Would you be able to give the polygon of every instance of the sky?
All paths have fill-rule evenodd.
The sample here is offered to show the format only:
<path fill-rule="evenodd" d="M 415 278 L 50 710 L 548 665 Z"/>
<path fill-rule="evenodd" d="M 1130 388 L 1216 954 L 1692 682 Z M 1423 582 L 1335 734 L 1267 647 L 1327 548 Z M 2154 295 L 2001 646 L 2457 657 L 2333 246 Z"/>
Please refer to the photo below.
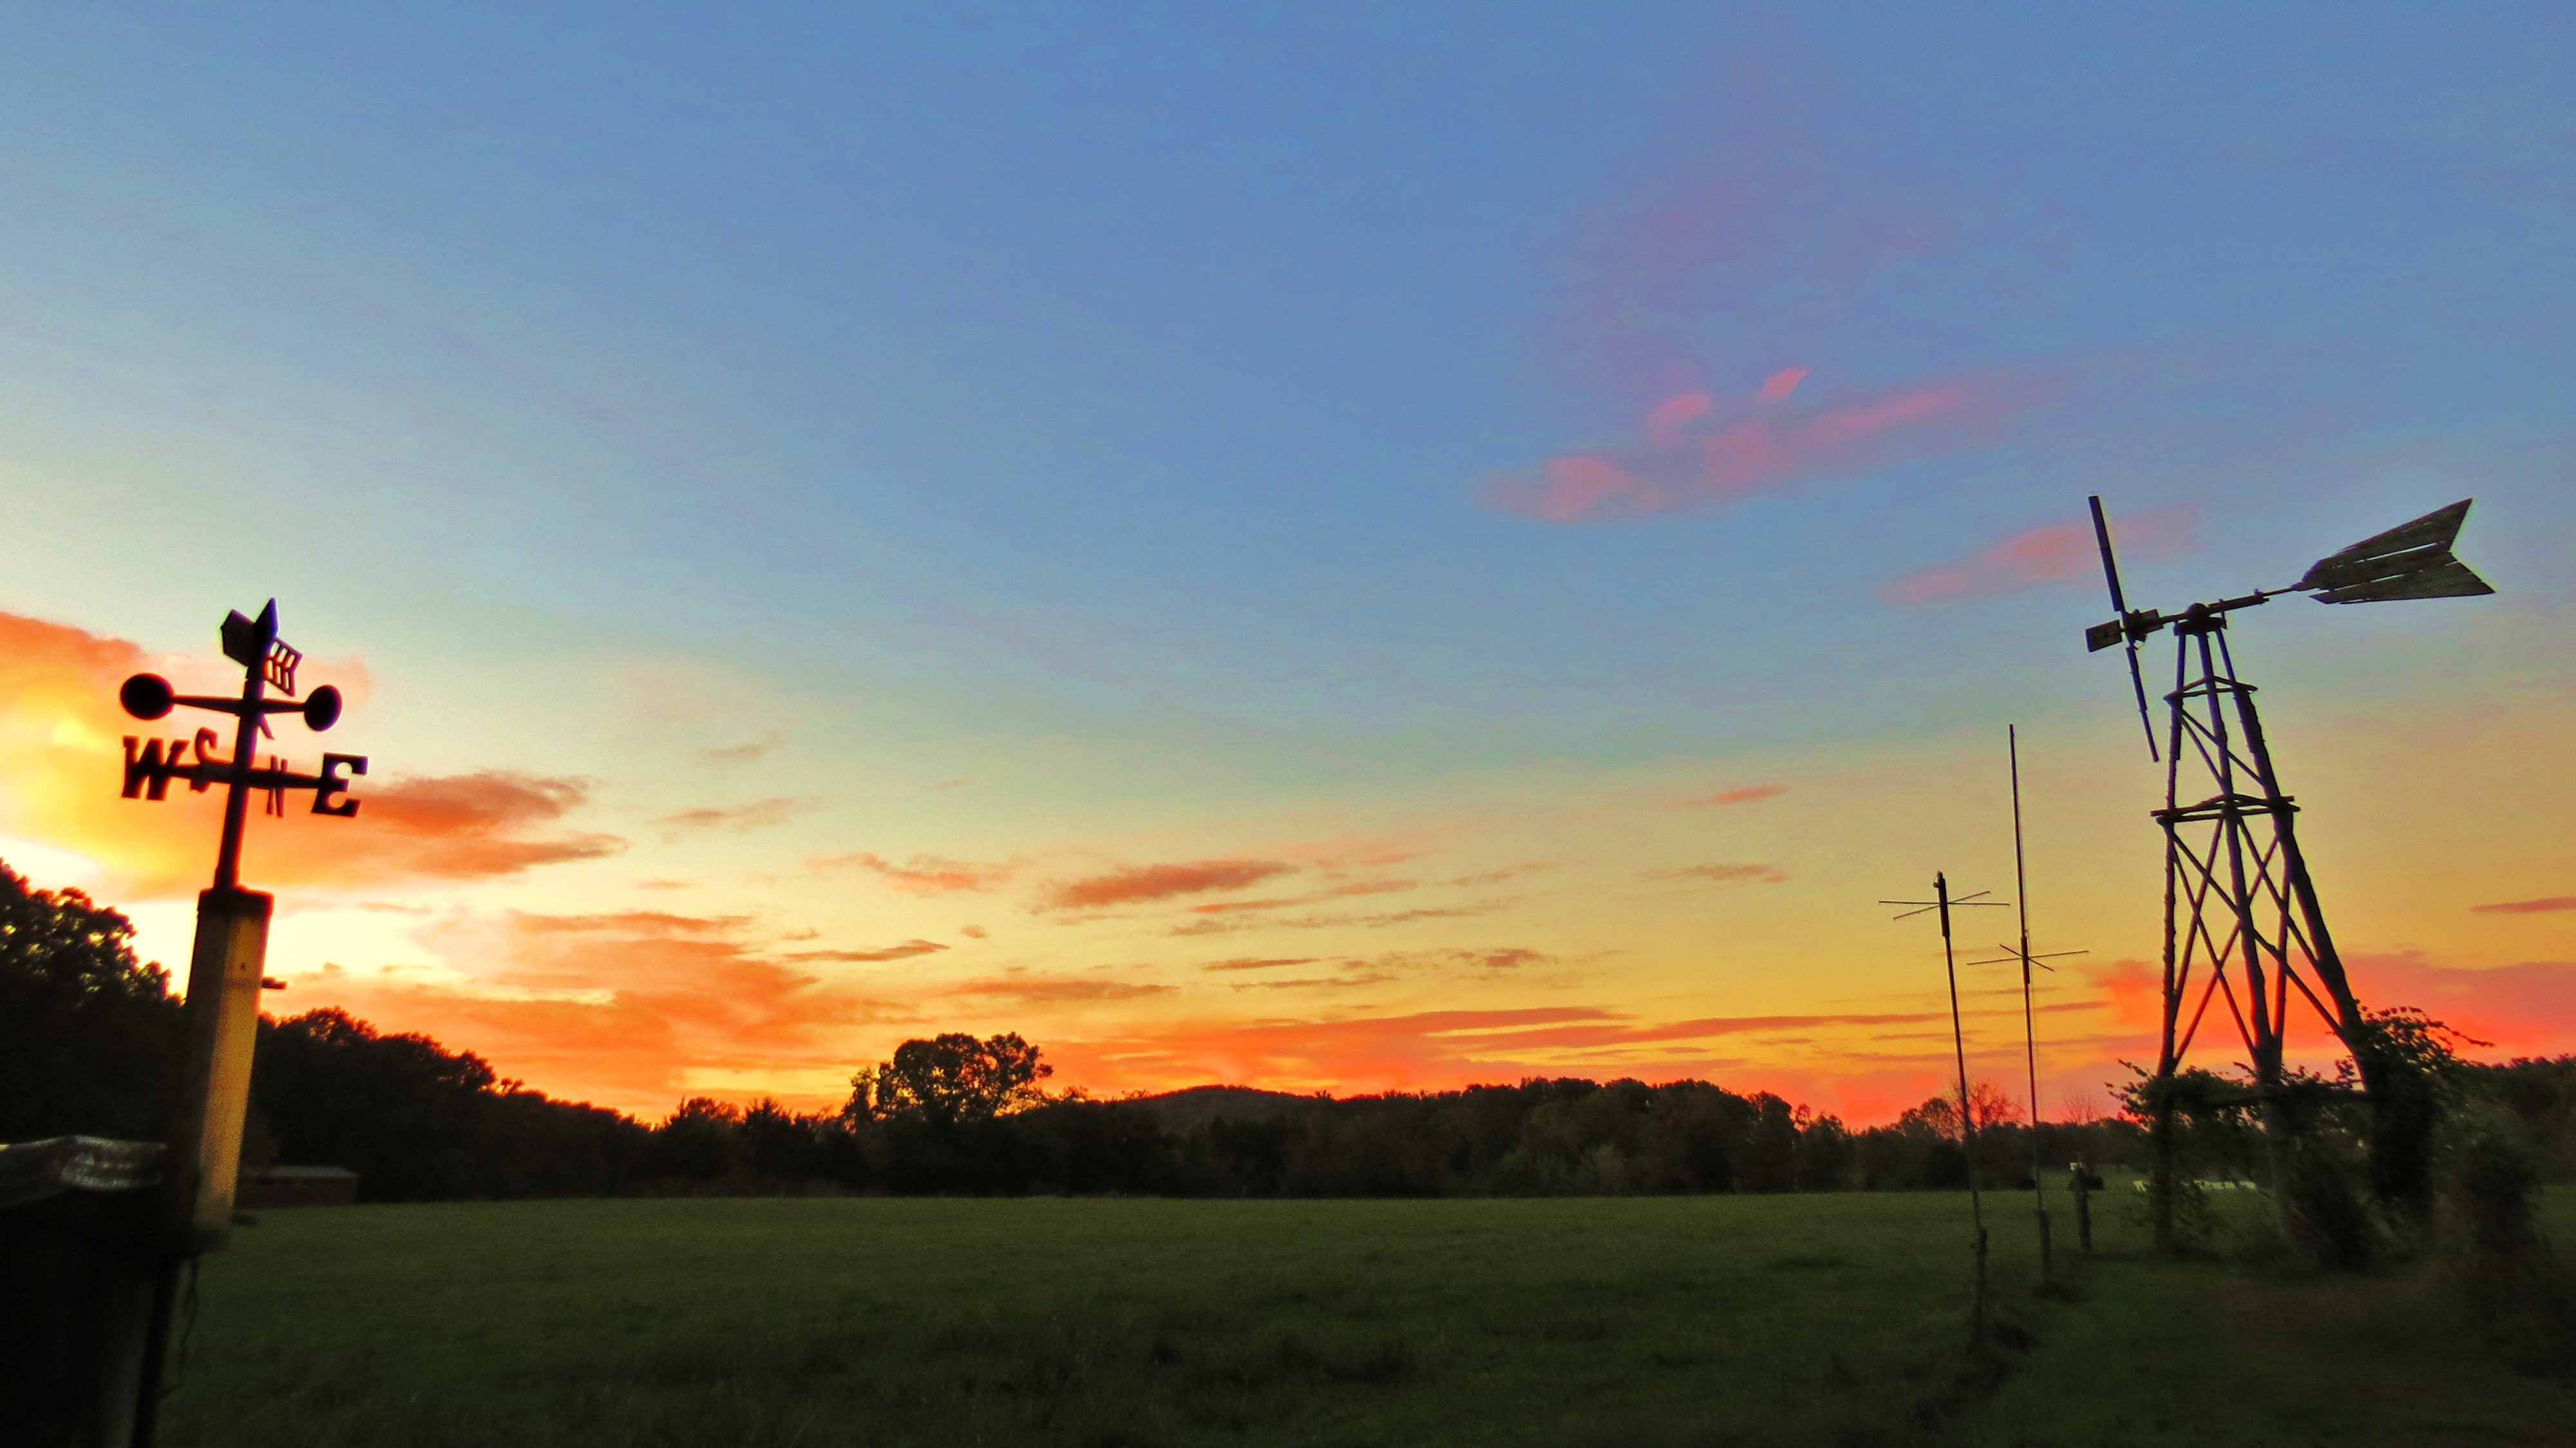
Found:
<path fill-rule="evenodd" d="M 335 1006 L 478 1053 L 529 1086 L 658 1118 L 686 1094 L 836 1106 L 852 1071 L 919 1034 L 1019 1031 L 1095 1095 L 1218 1082 L 1349 1093 L 1559 1075 L 1707 1078 L 1876 1122 L 1940 1089 L 1951 1047 L 1937 932 L 1875 903 L 1951 882 L 2015 899 L 2005 729 L 2019 728 L 2034 949 L 2073 951 L 2039 985 L 2043 1112 L 2095 1111 L 2152 1045 L 2162 914 L 2160 796 L 2116 654 L 2085 655 L 2081 629 L 2108 616 L 2083 507 L 2098 492 L 2118 526 L 2132 603 L 2165 607 L 2289 583 L 2313 558 L 2463 496 L 2478 499 L 2459 546 L 2495 597 L 2331 608 L 2287 597 L 2234 625 L 2337 938 L 2365 1005 L 2420 1005 L 2506 1055 L 2576 1051 L 2576 763 L 2570 763 L 2576 359 L 2576 18 L 2559 6 L 1064 6 L 76 7 L 8 16 L 0 85 L 0 860 L 129 909 L 147 957 L 181 966 L 214 842 L 212 797 L 118 800 L 122 736 L 115 685 L 139 668 L 222 688 L 216 623 L 274 596 L 304 674 L 352 701 L 327 740 L 282 722 L 275 751 L 369 755 L 356 819 L 254 819 L 244 880 L 277 894 L 271 1011 Z M 2018 969 L 1970 963 L 1961 979 L 1975 1073 L 2019 1076 Z M 1967 920 L 1964 961 L 1992 961 L 2013 911 Z"/>

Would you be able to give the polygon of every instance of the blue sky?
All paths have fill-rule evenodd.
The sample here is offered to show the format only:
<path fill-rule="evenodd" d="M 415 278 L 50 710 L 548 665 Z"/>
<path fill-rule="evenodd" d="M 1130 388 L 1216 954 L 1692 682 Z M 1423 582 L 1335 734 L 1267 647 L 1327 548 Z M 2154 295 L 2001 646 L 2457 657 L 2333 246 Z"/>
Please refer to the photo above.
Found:
<path fill-rule="evenodd" d="M 637 812 L 696 804 L 680 755 L 777 731 L 776 795 L 822 796 L 795 849 L 1016 851 L 1106 823 L 1164 834 L 1107 848 L 1120 859 L 1243 820 L 1512 809 L 1696 772 L 1719 780 L 1826 752 L 1938 772 L 2013 717 L 2105 751 L 2121 742 L 2120 682 L 2073 640 L 2103 609 L 2084 576 L 1964 601 L 1897 607 L 1885 590 L 2110 497 L 2115 517 L 2194 519 L 2132 585 L 2169 602 L 2286 581 L 2311 557 L 2460 495 L 2480 497 L 2469 551 L 2507 591 L 2491 606 L 2267 616 L 2263 647 L 2287 699 L 2356 709 L 2355 671 L 2456 703 L 2563 678 L 2576 169 L 2576 19 L 2555 6 L 1019 7 L 925 10 L 449 7 L 19 12 L 0 58 L 0 460 L 0 608 L 163 649 L 202 650 L 208 612 L 278 594 L 308 650 L 363 659 L 381 692 L 372 737 L 417 770 L 584 776 Z M 1821 418 L 1952 388 L 1980 399 L 1955 435 L 1775 469 L 1726 497 L 1639 515 L 1553 522 L 1495 505 L 1560 457 L 1651 455 L 1649 410 L 1704 393 L 1721 422 L 1795 368 L 1782 408 Z M 890 794 L 961 777 L 1012 782 L 1005 806 Z M 494 882 L 518 903 L 614 893 L 594 885 Z"/>

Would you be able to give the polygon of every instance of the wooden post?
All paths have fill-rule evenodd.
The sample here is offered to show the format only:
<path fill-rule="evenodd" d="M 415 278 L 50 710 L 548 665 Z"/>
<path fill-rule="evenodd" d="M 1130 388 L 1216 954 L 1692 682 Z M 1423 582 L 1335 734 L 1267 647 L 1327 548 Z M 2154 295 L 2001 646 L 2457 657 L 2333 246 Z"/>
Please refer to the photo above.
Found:
<path fill-rule="evenodd" d="M 202 891 L 186 998 L 187 1042 L 178 1113 L 172 1128 L 164 1178 L 164 1227 L 168 1247 L 184 1256 L 223 1249 L 229 1242 L 257 1027 L 267 937 L 274 897 L 233 886 Z"/>

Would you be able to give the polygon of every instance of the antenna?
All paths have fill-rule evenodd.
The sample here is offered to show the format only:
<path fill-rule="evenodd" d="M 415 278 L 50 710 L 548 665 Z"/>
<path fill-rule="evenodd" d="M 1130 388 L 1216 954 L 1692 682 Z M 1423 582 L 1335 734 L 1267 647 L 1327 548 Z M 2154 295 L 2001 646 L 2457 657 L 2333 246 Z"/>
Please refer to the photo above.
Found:
<path fill-rule="evenodd" d="M 2117 569 L 2109 527 L 2099 495 L 2088 498 L 2092 520 L 2110 597 L 2117 615 L 2114 620 L 2088 629 L 2086 635 L 2088 651 L 2097 651 L 2114 643 L 2124 643 L 2139 715 L 2153 762 L 2160 759 L 2138 655 L 2138 643 L 2145 633 L 2140 630 L 2141 617 L 2132 615 L 2127 606 Z M 2144 619 L 2152 620 L 2155 616 L 2150 612 Z M 2150 632 L 2155 625 L 2151 622 L 2145 631 Z"/>
<path fill-rule="evenodd" d="M 2033 1003 L 2032 968 L 2039 961 L 2030 951 L 2023 821 L 2018 763 L 2017 726 L 2008 725 L 2008 758 L 2011 789 L 2018 924 L 2018 949 L 2013 953 L 2020 963 L 2025 1030 L 2026 1061 L 2031 1107 L 2030 1125 L 2033 1187 L 2043 1290 L 2054 1286 L 2051 1226 L 2046 1201 L 2040 1139 L 2041 1113 L 2036 1064 L 2035 1010 Z M 2051 953 L 2060 956 L 2084 952 L 2066 951 Z"/>
<path fill-rule="evenodd" d="M 2235 670 L 2227 633 L 2230 613 L 2302 591 L 2327 604 L 2487 595 L 2495 591 L 2450 551 L 2474 501 L 2466 498 L 2319 559 L 2292 585 L 2192 605 L 2178 614 L 2128 608 L 2119 583 L 2104 509 L 2096 496 L 2091 509 L 2117 619 L 2085 630 L 2088 651 L 2126 641 L 2139 707 L 2146 700 L 2136 646 L 2169 626 L 2175 639 L 2175 687 L 2170 693 L 2165 805 L 2152 813 L 2167 838 L 2162 1036 L 2156 1075 L 2152 1209 L 2158 1248 L 2173 1250 L 2174 1140 L 2170 1086 L 2214 999 L 2222 997 L 2247 1051 L 2268 1136 L 2285 1136 L 2301 1118 L 2288 1104 L 2283 1052 L 2294 990 L 2354 1059 L 2366 1098 L 2382 1101 L 2387 1067 L 2363 1035 L 2367 1021 L 2346 977 L 2294 827 L 2297 806 L 2281 786 L 2250 685 Z M 2373 1160 L 2420 1156 L 2423 1146 L 2381 1132 L 2390 1115 L 2373 1111 Z M 2304 1225 L 2284 1212 L 2293 1240 L 2304 1241 Z"/>
<path fill-rule="evenodd" d="M 1983 1345 L 1986 1331 L 1988 1238 L 1983 1222 L 1981 1198 L 1975 1176 L 1975 1120 L 1964 1053 L 1964 1038 L 1952 937 L 1951 909 L 1964 906 L 2000 907 L 2005 903 L 1983 899 L 1986 890 L 1955 898 L 1949 895 L 1945 874 L 1936 872 L 1934 900 L 1882 900 L 1877 903 L 1912 907 L 1892 918 L 1903 921 L 1931 910 L 1938 910 L 1953 1023 L 1963 1153 L 1966 1157 L 1968 1186 L 1974 1227 L 1973 1252 L 1975 1269 L 1972 1309 L 1972 1346 Z"/>

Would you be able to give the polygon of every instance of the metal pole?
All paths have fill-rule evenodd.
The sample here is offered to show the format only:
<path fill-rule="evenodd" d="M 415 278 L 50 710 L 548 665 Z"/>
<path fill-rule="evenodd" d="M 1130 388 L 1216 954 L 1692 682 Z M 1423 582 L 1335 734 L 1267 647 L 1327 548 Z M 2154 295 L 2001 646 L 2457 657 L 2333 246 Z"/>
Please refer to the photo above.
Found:
<path fill-rule="evenodd" d="M 1974 1227 L 1975 1284 L 1972 1311 L 1972 1345 L 1982 1345 L 1986 1332 L 1988 1237 L 1983 1224 L 1981 1198 L 1977 1184 L 1974 1152 L 1975 1128 L 1967 1070 L 1964 1058 L 1964 1035 L 1957 984 L 1946 873 L 1936 872 L 1936 898 L 1943 941 L 1960 1093 L 1962 1135 Z"/>
<path fill-rule="evenodd" d="M 2040 1136 L 2041 1112 L 2036 1070 L 2035 1017 L 2027 908 L 2027 895 L 2021 800 L 2018 771 L 2017 726 L 2007 725 L 2014 832 L 2016 905 L 2019 925 L 2019 951 L 2025 1020 L 2026 1061 L 2029 1081 L 2032 1176 L 2042 1286 L 2053 1285 L 2053 1258 L 2050 1221 L 2045 1196 Z"/>
<path fill-rule="evenodd" d="M 2174 690 L 2166 696 L 2169 718 L 2166 803 L 2161 817 L 2166 836 L 2161 1043 L 2151 1118 L 2150 1210 L 2155 1250 L 2169 1257 L 2179 1250 L 2174 1217 L 2176 1182 L 2176 1122 L 2171 1090 L 2179 1066 L 2180 958 L 2188 946 L 2178 935 L 2179 886 L 2181 849 L 2178 836 L 2179 780 L 2185 729 L 2187 638 L 2176 632 Z"/>

